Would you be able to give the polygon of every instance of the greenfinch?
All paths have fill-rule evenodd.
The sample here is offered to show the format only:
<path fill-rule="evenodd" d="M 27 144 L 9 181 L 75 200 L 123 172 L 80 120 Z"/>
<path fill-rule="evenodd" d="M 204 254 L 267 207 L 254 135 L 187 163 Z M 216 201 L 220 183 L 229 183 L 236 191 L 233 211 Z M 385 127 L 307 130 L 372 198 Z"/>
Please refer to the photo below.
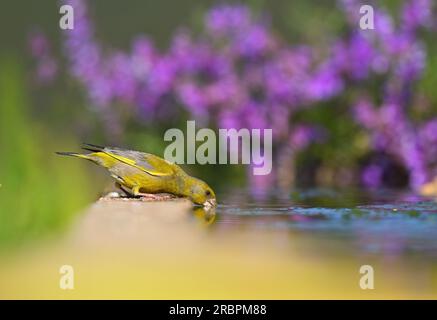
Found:
<path fill-rule="evenodd" d="M 130 195 L 135 197 L 148 196 L 160 193 L 168 193 L 180 197 L 184 197 L 189 199 L 195 204 L 211 207 L 216 205 L 216 197 L 214 192 L 204 181 L 190 176 L 179 166 L 155 155 L 142 152 L 109 147 L 104 147 L 88 144 L 84 144 L 82 148 L 91 152 L 86 154 L 82 154 L 73 152 L 56 152 L 60 155 L 67 155 L 89 160 L 107 169 L 116 181 L 117 186 Z"/>

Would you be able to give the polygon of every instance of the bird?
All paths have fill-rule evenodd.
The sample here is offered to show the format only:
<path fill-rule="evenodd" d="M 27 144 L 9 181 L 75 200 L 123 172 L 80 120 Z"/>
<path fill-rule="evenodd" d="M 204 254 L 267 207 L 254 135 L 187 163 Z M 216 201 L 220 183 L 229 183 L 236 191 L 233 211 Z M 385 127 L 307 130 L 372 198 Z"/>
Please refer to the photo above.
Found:
<path fill-rule="evenodd" d="M 162 193 L 166 193 L 181 197 L 190 199 L 194 204 L 206 207 L 215 207 L 217 203 L 215 194 L 211 187 L 203 181 L 187 174 L 181 167 L 174 163 L 168 161 L 153 154 L 143 152 L 112 147 L 104 147 L 88 143 L 84 143 L 81 148 L 91 153 L 61 152 L 56 152 L 56 154 L 66 156 L 71 156 L 88 160 L 107 169 L 112 177 L 114 178 L 118 187 L 130 196 L 135 197 L 145 197 L 157 199 L 156 194 Z"/>

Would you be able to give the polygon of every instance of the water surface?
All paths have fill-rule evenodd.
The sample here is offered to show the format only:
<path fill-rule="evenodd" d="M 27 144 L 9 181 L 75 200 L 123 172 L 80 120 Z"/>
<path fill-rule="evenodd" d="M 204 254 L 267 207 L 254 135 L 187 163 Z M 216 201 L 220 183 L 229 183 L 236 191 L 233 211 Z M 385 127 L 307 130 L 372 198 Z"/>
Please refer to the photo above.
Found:
<path fill-rule="evenodd" d="M 437 203 L 432 199 L 408 193 L 391 191 L 365 192 L 358 190 L 339 191 L 328 189 L 313 189 L 293 192 L 289 194 L 272 193 L 259 193 L 254 196 L 248 192 L 235 190 L 226 194 L 219 195 L 220 203 L 216 211 L 217 215 L 214 225 L 214 231 L 221 232 L 238 229 L 255 229 L 288 231 L 295 236 L 294 239 L 305 239 L 304 243 L 312 242 L 308 250 L 328 250 L 332 253 L 348 251 L 357 255 L 368 254 L 383 255 L 388 257 L 405 256 L 437 260 Z"/>

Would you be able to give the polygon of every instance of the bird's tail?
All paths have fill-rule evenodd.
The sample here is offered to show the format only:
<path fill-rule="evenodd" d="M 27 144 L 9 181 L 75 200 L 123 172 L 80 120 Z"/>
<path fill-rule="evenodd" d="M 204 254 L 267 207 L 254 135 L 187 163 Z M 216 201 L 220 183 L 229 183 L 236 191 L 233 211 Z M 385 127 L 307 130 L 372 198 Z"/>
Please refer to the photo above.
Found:
<path fill-rule="evenodd" d="M 82 149 L 94 152 L 99 152 L 104 151 L 105 147 L 100 146 L 87 143 L 82 143 Z"/>
<path fill-rule="evenodd" d="M 73 152 L 56 152 L 56 154 L 64 156 L 71 156 L 80 158 L 88 160 L 94 163 L 102 166 L 106 168 L 108 168 L 112 166 L 116 160 L 105 152 L 103 151 L 98 151 L 97 146 L 96 148 L 92 147 L 88 148 L 88 146 L 86 150 L 93 151 L 92 153 L 84 154 Z M 90 149 L 93 148 L 95 149 Z"/>
<path fill-rule="evenodd" d="M 66 156 L 71 156 L 85 159 L 90 160 L 94 162 L 98 162 L 95 160 L 97 160 L 96 153 L 103 152 L 104 152 L 105 147 L 95 145 L 86 143 L 82 143 L 82 149 L 93 152 L 89 154 L 83 154 L 75 152 L 56 152 L 56 154 Z"/>

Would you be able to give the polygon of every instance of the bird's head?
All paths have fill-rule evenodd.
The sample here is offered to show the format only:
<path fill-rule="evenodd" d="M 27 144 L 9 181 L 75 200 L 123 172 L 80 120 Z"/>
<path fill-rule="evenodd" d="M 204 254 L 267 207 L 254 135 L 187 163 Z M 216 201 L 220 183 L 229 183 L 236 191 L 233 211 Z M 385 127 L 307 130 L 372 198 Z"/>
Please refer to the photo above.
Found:
<path fill-rule="evenodd" d="M 190 177 L 189 182 L 187 185 L 188 190 L 186 196 L 188 196 L 193 203 L 205 206 L 206 207 L 211 207 L 216 206 L 216 197 L 214 191 L 203 181 L 196 178 Z"/>

